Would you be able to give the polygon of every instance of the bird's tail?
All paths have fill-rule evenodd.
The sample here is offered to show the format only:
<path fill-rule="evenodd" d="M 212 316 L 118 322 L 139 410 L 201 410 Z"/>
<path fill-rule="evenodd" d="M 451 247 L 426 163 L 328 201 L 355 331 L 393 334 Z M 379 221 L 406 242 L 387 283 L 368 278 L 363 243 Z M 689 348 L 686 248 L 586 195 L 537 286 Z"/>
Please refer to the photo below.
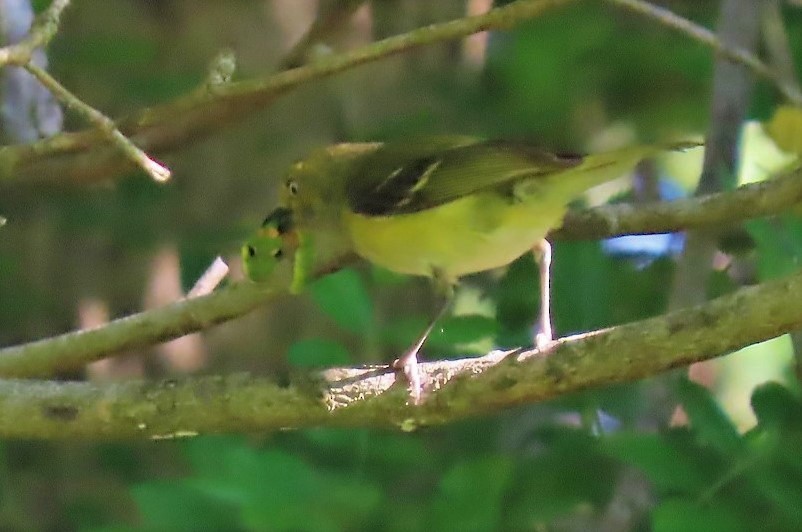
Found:
<path fill-rule="evenodd" d="M 701 146 L 700 142 L 685 141 L 680 142 L 634 146 L 585 156 L 583 162 L 561 175 L 556 175 L 554 178 L 573 183 L 574 196 L 592 187 L 612 180 L 627 174 L 641 161 L 668 151 L 683 151 Z"/>

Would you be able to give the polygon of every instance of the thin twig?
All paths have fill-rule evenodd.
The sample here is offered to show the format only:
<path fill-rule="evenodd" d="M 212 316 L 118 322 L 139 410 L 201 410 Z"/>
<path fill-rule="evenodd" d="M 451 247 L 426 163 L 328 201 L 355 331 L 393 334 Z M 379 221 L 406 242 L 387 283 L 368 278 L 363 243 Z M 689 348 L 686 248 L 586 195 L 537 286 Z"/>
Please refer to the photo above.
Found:
<path fill-rule="evenodd" d="M 22 66 L 30 73 L 58 99 L 83 118 L 103 132 L 105 136 L 115 144 L 117 148 L 121 151 L 154 179 L 158 182 L 167 181 L 171 175 L 170 170 L 152 159 L 117 129 L 115 122 L 100 112 L 79 99 L 63 86 L 45 70 L 29 61 Z"/>
<path fill-rule="evenodd" d="M 747 50 L 724 43 L 710 30 L 679 16 L 667 9 L 639 0 L 606 0 L 611 3 L 648 17 L 709 47 L 724 57 L 747 67 L 756 74 L 772 82 L 788 101 L 798 105 L 802 105 L 802 94 L 796 87 L 789 83 L 776 71 L 764 63 L 752 53 Z"/>
<path fill-rule="evenodd" d="M 69 0 L 54 0 L 33 26 L 27 38 L 16 44 L 0 48 L 0 65 L 15 65 L 23 68 L 31 74 L 59 100 L 100 130 L 118 149 L 139 166 L 155 180 L 161 182 L 166 181 L 170 176 L 169 170 L 149 157 L 118 130 L 114 122 L 99 111 L 84 103 L 64 87 L 45 70 L 32 62 L 32 55 L 35 49 L 46 46 L 57 33 L 62 12 L 69 4 Z"/>
<path fill-rule="evenodd" d="M 227 275 L 229 271 L 229 267 L 222 258 L 218 256 L 196 282 L 190 291 L 186 295 L 187 298 L 194 298 L 209 294 L 218 286 Z"/>
<path fill-rule="evenodd" d="M 281 95 L 303 84 L 328 77 L 358 66 L 427 45 L 464 37 L 481 31 L 508 29 L 556 8 L 579 0 L 519 0 L 483 14 L 431 25 L 373 43 L 348 52 L 319 59 L 308 65 L 255 79 L 227 84 L 217 88 L 211 96 L 208 91 L 194 90 L 173 102 L 141 111 L 119 122 L 118 128 L 147 153 L 160 153 L 177 147 L 252 114 L 255 109 L 265 106 Z M 0 181 L 42 181 L 51 180 L 84 183 L 106 178 L 130 169 L 129 160 L 116 157 L 117 147 L 102 146 L 94 130 L 70 134 L 64 134 L 32 144 L 0 148 Z"/>
<path fill-rule="evenodd" d="M 35 48 L 46 47 L 58 31 L 61 15 L 64 10 L 69 4 L 69 0 L 54 0 L 33 26 L 28 36 L 20 42 L 0 48 L 0 66 L 10 64 L 22 66 L 29 62 Z"/>
<path fill-rule="evenodd" d="M 769 62 L 782 80 L 796 91 L 802 93 L 802 89 L 798 80 L 791 47 L 783 18 L 780 0 L 764 0 L 762 10 L 762 35 L 763 43 L 767 53 Z"/>
<path fill-rule="evenodd" d="M 7 377 L 44 377 L 63 371 L 73 371 L 91 362 L 105 358 L 123 351 L 145 347 L 201 330 L 245 314 L 271 298 L 274 292 L 262 290 L 256 285 L 242 283 L 205 296 L 183 299 L 164 307 L 146 311 L 115 320 L 96 328 L 74 331 L 42 340 L 16 346 L 0 349 L 0 375 Z"/>
<path fill-rule="evenodd" d="M 259 285 L 245 282 L 230 286 L 204 296 L 183 299 L 166 306 L 117 319 L 96 328 L 74 331 L 41 340 L 0 349 L 0 377 L 39 377 L 48 376 L 61 371 L 78 369 L 91 362 L 128 350 L 140 348 L 179 337 L 243 315 L 274 297 L 278 293 L 286 293 L 292 281 L 292 261 L 283 261 L 276 267 L 269 283 Z"/>
<path fill-rule="evenodd" d="M 315 46 L 323 42 L 346 22 L 347 22 L 360 6 L 365 3 L 365 0 L 331 0 L 320 5 L 318 15 L 305 34 L 282 59 L 279 66 L 279 71 L 298 67 L 306 62 L 311 51 Z"/>
<path fill-rule="evenodd" d="M 120 122 L 119 129 L 148 153 L 164 153 L 252 114 L 253 110 L 268 104 L 281 95 L 305 83 L 334 75 L 348 69 L 422 46 L 459 38 L 482 31 L 507 29 L 576 0 L 520 0 L 483 14 L 432 25 L 367 45 L 358 49 L 324 58 L 302 67 L 252 80 L 227 84 L 211 97 L 207 91 L 194 91 L 170 103 L 143 110 Z M 70 134 L 64 134 L 29 145 L 0 148 L 0 181 L 67 180 L 78 183 L 87 183 L 129 170 L 128 160 L 117 157 L 112 149 L 99 143 L 93 130 Z M 736 61 L 755 66 L 766 75 L 766 66 L 736 50 L 731 50 L 717 40 L 711 32 L 671 13 L 668 20 L 678 19 L 677 29 L 687 26 L 690 37 Z M 606 0 L 654 18 L 653 6 L 631 0 Z M 788 100 L 801 101 L 791 92 Z"/>

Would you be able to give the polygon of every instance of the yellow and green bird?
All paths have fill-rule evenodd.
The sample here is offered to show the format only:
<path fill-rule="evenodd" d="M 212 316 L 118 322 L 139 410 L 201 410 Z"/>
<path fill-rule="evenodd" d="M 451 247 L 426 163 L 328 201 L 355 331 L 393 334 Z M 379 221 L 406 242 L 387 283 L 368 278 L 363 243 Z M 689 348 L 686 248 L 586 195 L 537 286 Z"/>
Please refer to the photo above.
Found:
<path fill-rule="evenodd" d="M 447 297 L 460 276 L 504 266 L 530 250 L 534 250 L 541 268 L 541 321 L 537 344 L 542 347 L 552 339 L 548 305 L 548 266 L 551 252 L 544 236 L 560 224 L 570 201 L 587 189 L 629 173 L 639 161 L 662 151 L 695 147 L 697 143 L 638 146 L 584 156 L 552 153 L 525 143 L 476 139 L 468 137 L 435 137 L 402 142 L 338 144 L 317 150 L 292 166 L 281 187 L 279 210 L 291 219 L 286 225 L 305 242 L 314 258 L 305 259 L 312 270 L 351 252 L 394 272 L 430 277 Z M 402 367 L 413 381 L 417 352 L 430 331 L 431 325 L 418 343 L 396 361 L 396 367 Z"/>

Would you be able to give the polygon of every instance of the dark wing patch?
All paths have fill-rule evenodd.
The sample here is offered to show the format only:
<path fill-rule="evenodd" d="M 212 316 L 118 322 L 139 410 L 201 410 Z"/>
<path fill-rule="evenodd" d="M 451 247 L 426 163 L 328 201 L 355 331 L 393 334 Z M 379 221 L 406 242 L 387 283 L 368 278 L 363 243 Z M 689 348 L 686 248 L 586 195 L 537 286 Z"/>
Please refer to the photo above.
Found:
<path fill-rule="evenodd" d="M 387 144 L 362 161 L 346 189 L 349 205 L 354 212 L 370 216 L 385 216 L 418 212 L 445 204 L 477 193 L 495 191 L 501 194 L 509 193 L 511 187 L 523 180 L 544 178 L 580 165 L 584 157 L 567 154 L 557 155 L 530 145 L 499 141 L 484 141 L 450 147 L 435 147 L 421 155 L 421 149 L 405 152 L 402 147 Z"/>
<path fill-rule="evenodd" d="M 349 194 L 349 202 L 354 212 L 371 216 L 379 216 L 401 211 L 404 207 L 412 202 L 415 194 L 425 186 L 429 178 L 441 163 L 441 159 L 437 157 L 423 157 L 412 161 L 392 171 L 389 176 L 374 187 L 368 189 L 356 187 L 352 187 L 353 194 Z"/>

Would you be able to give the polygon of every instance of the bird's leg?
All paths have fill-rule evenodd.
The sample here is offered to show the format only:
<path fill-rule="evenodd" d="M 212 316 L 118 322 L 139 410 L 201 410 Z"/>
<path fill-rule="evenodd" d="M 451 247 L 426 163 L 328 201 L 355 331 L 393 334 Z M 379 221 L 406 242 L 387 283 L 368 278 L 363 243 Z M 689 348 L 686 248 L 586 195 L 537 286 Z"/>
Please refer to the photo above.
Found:
<path fill-rule="evenodd" d="M 543 239 L 533 246 L 532 251 L 539 269 L 540 295 L 540 314 L 539 318 L 538 331 L 535 336 L 535 345 L 538 349 L 542 349 L 549 345 L 553 340 L 553 336 L 550 315 L 550 282 L 551 246 L 546 239 Z"/>
<path fill-rule="evenodd" d="M 437 323 L 450 307 L 453 300 L 454 292 L 454 287 L 453 283 L 447 280 L 442 276 L 435 272 L 434 279 L 439 293 L 444 293 L 445 297 L 445 301 L 433 319 L 418 340 L 403 354 L 393 362 L 392 366 L 397 370 L 402 370 L 409 385 L 409 391 L 412 404 L 421 404 L 423 390 L 417 356 L 424 343 L 428 338 Z"/>

